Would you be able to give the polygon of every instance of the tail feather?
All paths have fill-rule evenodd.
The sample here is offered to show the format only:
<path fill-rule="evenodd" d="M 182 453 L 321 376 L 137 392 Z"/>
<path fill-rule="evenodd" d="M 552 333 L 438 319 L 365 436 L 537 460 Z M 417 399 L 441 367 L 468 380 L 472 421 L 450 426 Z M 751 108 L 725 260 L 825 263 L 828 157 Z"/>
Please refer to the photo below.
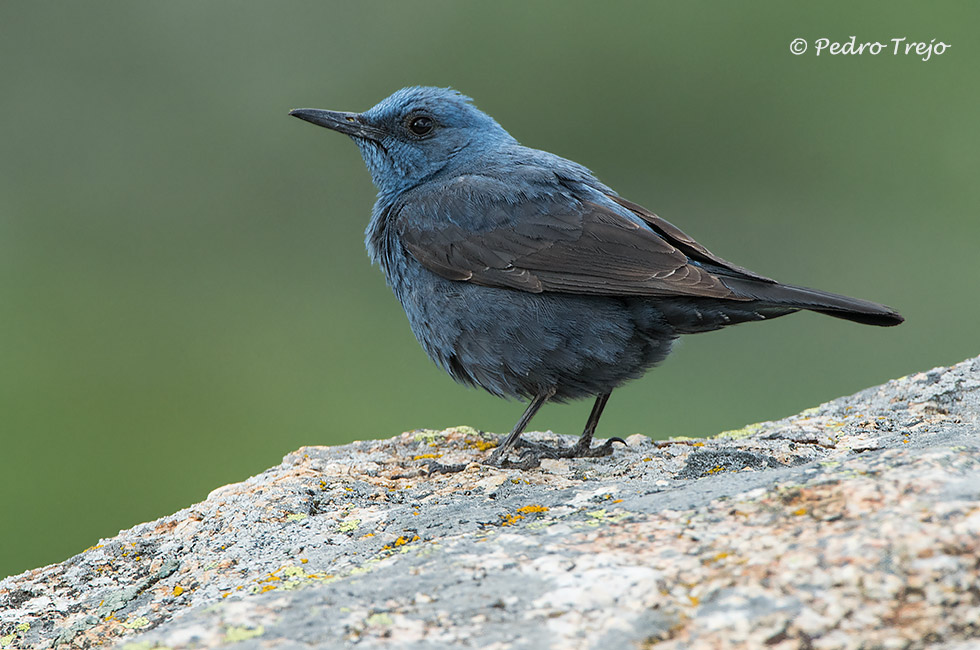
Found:
<path fill-rule="evenodd" d="M 876 303 L 819 290 L 775 283 L 768 283 L 749 278 L 724 277 L 723 282 L 740 297 L 756 300 L 774 305 L 808 310 L 859 323 L 878 326 L 894 326 L 903 322 L 904 318 L 897 312 L 889 307 Z"/>

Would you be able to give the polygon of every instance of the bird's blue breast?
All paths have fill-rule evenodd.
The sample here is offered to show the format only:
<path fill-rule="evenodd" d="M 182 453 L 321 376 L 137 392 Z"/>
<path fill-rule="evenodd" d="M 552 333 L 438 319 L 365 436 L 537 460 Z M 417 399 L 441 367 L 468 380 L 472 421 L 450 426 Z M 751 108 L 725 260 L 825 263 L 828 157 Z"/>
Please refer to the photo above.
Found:
<path fill-rule="evenodd" d="M 459 382 L 479 386 L 496 395 L 530 398 L 549 388 L 556 389 L 555 400 L 562 401 L 597 394 L 637 376 L 667 355 L 673 338 L 665 328 L 660 313 L 640 300 L 552 293 L 532 293 L 450 280 L 431 272 L 409 254 L 401 244 L 393 221 L 396 208 L 379 204 L 366 233 L 367 248 L 373 260 L 379 264 L 393 292 L 405 311 L 410 327 L 428 356 Z"/>

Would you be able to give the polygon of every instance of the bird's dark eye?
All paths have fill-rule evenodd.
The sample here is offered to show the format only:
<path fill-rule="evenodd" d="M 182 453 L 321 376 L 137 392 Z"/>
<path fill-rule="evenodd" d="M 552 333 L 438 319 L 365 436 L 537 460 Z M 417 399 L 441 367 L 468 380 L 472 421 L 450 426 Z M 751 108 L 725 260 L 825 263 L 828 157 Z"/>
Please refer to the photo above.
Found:
<path fill-rule="evenodd" d="M 411 132 L 418 136 L 423 136 L 431 132 L 434 126 L 433 120 L 427 116 L 419 115 L 409 119 L 408 123 L 408 127 Z"/>

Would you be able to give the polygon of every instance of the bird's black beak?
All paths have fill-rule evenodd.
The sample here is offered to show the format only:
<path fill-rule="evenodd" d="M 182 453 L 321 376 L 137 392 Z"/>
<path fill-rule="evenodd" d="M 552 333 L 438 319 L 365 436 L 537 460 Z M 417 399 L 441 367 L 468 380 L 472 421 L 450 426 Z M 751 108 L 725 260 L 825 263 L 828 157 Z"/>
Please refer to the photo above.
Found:
<path fill-rule="evenodd" d="M 368 123 L 362 115 L 357 113 L 333 111 L 318 109 L 294 109 L 289 112 L 290 115 L 319 126 L 343 133 L 355 138 L 363 138 L 377 141 L 383 136 L 382 132 Z"/>

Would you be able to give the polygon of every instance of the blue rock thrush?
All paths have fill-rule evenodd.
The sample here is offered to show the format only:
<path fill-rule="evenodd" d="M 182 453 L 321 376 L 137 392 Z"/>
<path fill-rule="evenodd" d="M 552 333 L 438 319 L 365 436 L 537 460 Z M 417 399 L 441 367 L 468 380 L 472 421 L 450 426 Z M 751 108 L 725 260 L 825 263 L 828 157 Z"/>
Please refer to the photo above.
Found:
<path fill-rule="evenodd" d="M 879 304 L 812 289 L 781 284 L 718 257 L 669 222 L 618 195 L 583 166 L 549 153 L 523 146 L 466 97 L 449 88 L 413 87 L 399 90 L 363 114 L 312 109 L 293 109 L 292 116 L 349 135 L 357 145 L 379 192 L 366 233 L 366 246 L 404 309 L 413 332 L 429 357 L 459 382 L 478 386 L 495 395 L 525 398 L 531 402 L 512 431 L 486 462 L 498 466 L 526 468 L 537 466 L 540 457 L 588 457 L 609 454 L 615 438 L 596 448 L 590 442 L 611 391 L 664 359 L 679 335 L 711 331 L 741 322 L 766 320 L 805 309 L 869 325 L 892 326 L 904 321 L 896 311 Z M 573 447 L 559 450 L 519 441 L 519 436 L 545 401 L 559 402 L 592 396 L 596 400 L 581 437 Z M 517 461 L 507 459 L 508 449 L 521 445 L 528 447 Z M 433 465 L 434 472 L 459 468 Z"/>

